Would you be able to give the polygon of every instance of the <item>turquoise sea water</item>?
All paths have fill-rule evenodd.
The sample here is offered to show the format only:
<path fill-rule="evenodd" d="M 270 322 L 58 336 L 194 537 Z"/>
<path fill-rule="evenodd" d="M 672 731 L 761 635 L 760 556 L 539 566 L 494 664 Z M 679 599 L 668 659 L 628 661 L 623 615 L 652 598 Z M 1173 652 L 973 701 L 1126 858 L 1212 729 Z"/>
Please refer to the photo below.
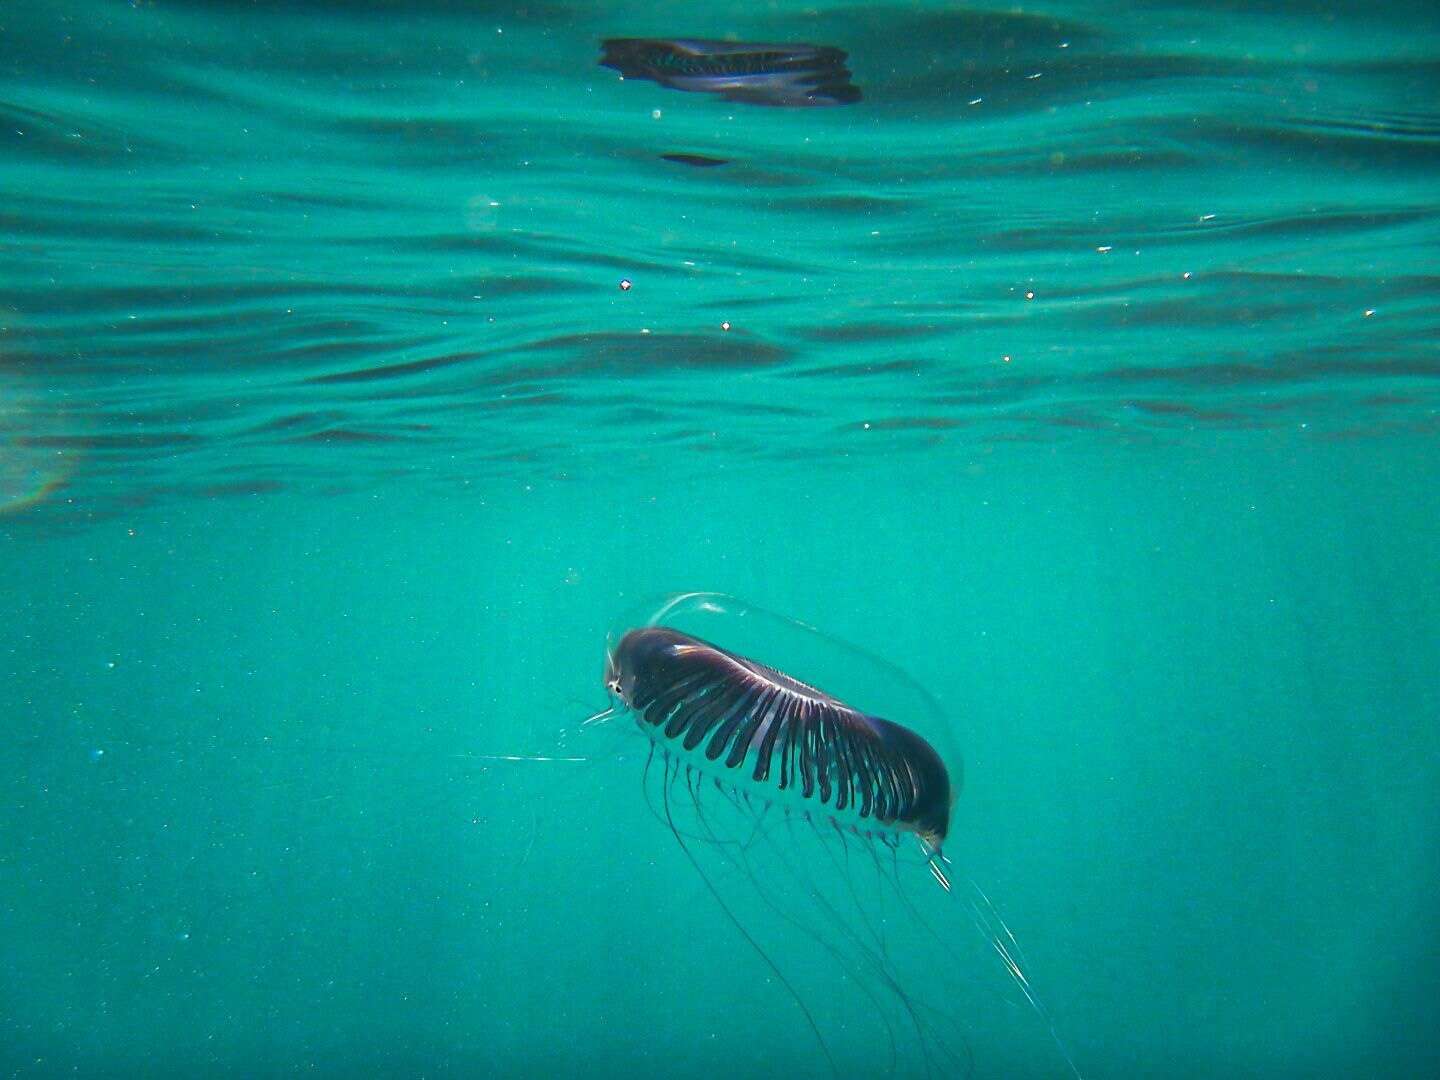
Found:
<path fill-rule="evenodd" d="M 1440 212 L 1440 10 L 1427 3 L 908 5 L 313 3 L 40 3 L 0 5 L 0 642 L 0 1066 L 5 1075 L 851 1077 L 895 1075 L 1061 1076 L 1114 1077 L 1424 1076 L 1440 1066 Z M 947 849 L 960 890 L 948 899 L 913 858 L 890 893 L 867 853 L 773 821 L 737 869 L 720 846 L 691 841 L 721 895 L 791 983 L 821 1032 L 731 925 L 653 805 L 663 786 L 632 723 L 579 726 L 601 707 L 605 635 L 647 596 L 719 589 L 810 624 L 906 670 L 938 700 L 966 776 Z M 861 101 L 829 108 L 765 107 L 670 89 L 598 66 L 601 40 L 619 35 L 816 43 L 844 48 Z M 972 881 L 1013 932 L 1049 1031 L 969 917 Z M 880 936 L 928 1035 L 855 948 Z M 706 796 L 726 840 L 748 835 Z M 818 911 L 807 882 L 844 910 Z"/>

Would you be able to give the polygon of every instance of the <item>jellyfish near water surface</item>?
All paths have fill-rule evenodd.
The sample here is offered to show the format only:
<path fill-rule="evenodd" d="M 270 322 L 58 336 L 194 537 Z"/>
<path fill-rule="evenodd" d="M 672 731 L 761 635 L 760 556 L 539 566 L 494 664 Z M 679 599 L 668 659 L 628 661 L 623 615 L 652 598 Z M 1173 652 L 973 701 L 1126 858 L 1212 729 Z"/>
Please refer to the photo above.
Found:
<path fill-rule="evenodd" d="M 1079 1075 L 1026 974 L 1016 941 L 983 891 L 968 879 L 952 884 L 950 861 L 942 851 L 961 784 L 961 764 L 937 702 L 898 667 L 801 624 L 719 593 L 676 596 L 611 630 L 603 675 L 612 705 L 586 722 L 590 727 L 628 716 L 648 740 L 643 777 L 645 797 L 719 908 L 812 1032 L 817 1074 L 850 1075 L 858 1065 L 852 1054 L 884 1045 L 890 1072 L 965 1076 L 976 1070 L 968 1033 L 975 1026 L 969 1010 L 984 1008 L 951 925 L 956 914 L 979 930 L 984 948 L 996 957 L 1029 1014 L 1054 1044 L 1056 1071 Z M 809 944 L 818 963 L 798 963 L 790 950 L 797 940 Z M 1000 1005 L 991 985 L 989 1008 Z M 884 705 L 869 712 L 858 703 Z"/>

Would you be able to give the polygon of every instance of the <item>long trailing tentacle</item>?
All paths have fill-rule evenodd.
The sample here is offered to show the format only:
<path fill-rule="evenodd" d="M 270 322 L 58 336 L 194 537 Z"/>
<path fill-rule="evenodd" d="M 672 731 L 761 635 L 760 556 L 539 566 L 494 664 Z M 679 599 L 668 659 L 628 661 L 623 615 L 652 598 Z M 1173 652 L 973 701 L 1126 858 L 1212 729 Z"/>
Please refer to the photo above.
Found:
<path fill-rule="evenodd" d="M 967 909 L 976 928 L 995 953 L 1033 1011 L 1046 1027 L 1055 1046 L 1076 1080 L 1084 1080 L 1050 1013 L 1036 993 L 1021 963 L 1018 946 L 1013 935 L 985 894 L 972 879 L 971 888 L 985 901 L 983 906 L 972 897 L 968 898 Z M 899 882 L 897 851 L 893 884 L 897 894 L 917 923 L 934 940 L 958 963 L 958 958 L 953 949 L 922 916 Z M 958 899 L 965 895 L 954 891 L 942 865 L 950 861 L 924 840 L 919 840 L 922 855 L 929 870 L 947 894 Z"/>
<path fill-rule="evenodd" d="M 1020 987 L 1027 1000 L 1048 1029 L 1054 1043 L 1076 1080 L 1084 1080 L 1050 1013 L 1035 992 L 1021 965 L 1023 960 L 1017 943 L 1008 926 L 978 884 L 971 880 L 970 885 L 981 901 L 971 899 L 970 906 L 976 920 L 1005 966 Z M 997 925 L 1001 933 L 997 934 L 994 929 Z"/>
<path fill-rule="evenodd" d="M 659 749 L 665 768 L 665 779 L 663 783 L 669 784 L 671 755 L 667 750 L 652 742 L 642 776 L 642 794 L 648 810 L 659 824 L 675 829 L 674 825 L 666 819 L 656 807 L 651 796 L 649 777 L 656 749 Z M 693 833 L 684 833 L 689 839 L 704 842 L 705 838 Z"/>
<path fill-rule="evenodd" d="M 669 798 L 669 761 L 667 756 L 666 764 L 667 778 L 662 788 L 666 820 L 679 847 L 718 905 L 731 923 L 786 990 L 799 1008 L 818 1043 L 832 1073 L 838 1080 L 841 1074 L 811 1011 L 793 985 L 769 955 L 759 944 L 729 907 L 687 844 L 683 835 L 675 826 Z"/>
<path fill-rule="evenodd" d="M 933 1068 L 929 1043 L 926 1037 L 927 1030 L 920 1019 L 916 1006 L 916 999 L 900 983 L 887 959 L 876 955 L 819 890 L 813 881 L 801 876 L 783 855 L 776 851 L 781 863 L 810 895 L 811 899 L 861 954 L 867 958 L 878 976 L 885 982 L 907 1013 L 915 1032 L 926 1066 L 926 1076 Z M 948 1046 L 938 1043 L 941 1049 L 954 1063 L 958 1063 L 956 1056 Z M 814 827 L 813 821 L 807 813 L 803 819 Z M 793 818 L 787 816 L 787 827 L 793 825 Z M 790 833 L 792 843 L 796 842 L 792 827 Z M 820 835 L 816 830 L 815 834 L 818 839 Z"/>
<path fill-rule="evenodd" d="M 750 839 L 735 852 L 726 852 L 726 859 L 745 876 L 761 901 L 778 917 L 808 937 L 831 956 L 843 969 L 847 970 L 861 991 L 871 1002 L 886 1031 L 889 1053 L 888 1075 L 893 1075 L 898 1063 L 898 1050 L 894 1028 L 877 995 L 860 976 L 854 964 L 834 946 L 787 909 L 785 905 L 771 895 L 745 857 L 761 829 L 771 804 L 766 802 L 758 812 L 747 801 L 744 809 L 738 799 L 731 799 L 732 805 L 743 814 L 748 813 L 754 817 Z M 696 799 L 694 806 L 697 819 L 708 835 L 715 837 L 715 833 L 700 802 Z M 724 843 L 716 837 L 716 844 Z"/>
<path fill-rule="evenodd" d="M 581 727 L 588 727 L 607 721 L 616 714 L 616 709 L 613 705 L 591 715 L 581 722 Z"/>

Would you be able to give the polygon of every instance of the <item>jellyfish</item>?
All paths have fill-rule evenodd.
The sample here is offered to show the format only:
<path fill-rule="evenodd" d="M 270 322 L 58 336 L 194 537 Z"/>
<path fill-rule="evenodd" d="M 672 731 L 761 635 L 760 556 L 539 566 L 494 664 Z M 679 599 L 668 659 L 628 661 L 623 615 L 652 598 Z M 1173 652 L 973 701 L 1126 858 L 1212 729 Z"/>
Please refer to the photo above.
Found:
<path fill-rule="evenodd" d="M 767 44 L 688 39 L 614 38 L 602 41 L 601 65 L 619 71 L 623 77 L 647 79 L 676 90 L 715 93 L 732 102 L 781 106 L 823 106 L 855 103 L 862 94 L 851 82 L 844 51 L 834 47 L 803 44 Z"/>
<path fill-rule="evenodd" d="M 966 916 L 1052 1041 L 1067 1073 L 1080 1076 L 1051 1018 L 1031 984 L 1014 937 L 983 890 L 968 880 L 958 889 L 944 848 L 962 781 L 962 765 L 935 700 L 898 668 L 795 622 L 720 593 L 692 593 L 671 598 L 644 619 L 627 619 L 610 634 L 603 677 L 611 705 L 584 722 L 587 728 L 629 717 L 648 743 L 643 776 L 645 798 L 725 917 L 796 1006 L 832 1075 L 846 1073 L 799 974 L 762 941 L 764 926 L 807 937 L 860 997 L 871 1024 L 886 1039 L 893 1073 L 907 1047 L 913 1047 L 925 1076 L 971 1072 L 974 1062 L 964 1028 L 947 1004 L 955 1000 L 951 989 L 935 990 L 939 975 L 955 978 L 965 965 L 933 905 L 917 897 L 911 879 L 918 863 L 948 904 Z M 926 732 L 858 705 L 878 695 Z M 901 955 L 901 938 L 918 947 L 918 964 Z M 748 919 L 737 886 L 764 917 Z M 787 658 L 776 664 L 759 650 L 771 648 Z M 805 681 L 810 670 L 824 670 L 826 680 Z"/>

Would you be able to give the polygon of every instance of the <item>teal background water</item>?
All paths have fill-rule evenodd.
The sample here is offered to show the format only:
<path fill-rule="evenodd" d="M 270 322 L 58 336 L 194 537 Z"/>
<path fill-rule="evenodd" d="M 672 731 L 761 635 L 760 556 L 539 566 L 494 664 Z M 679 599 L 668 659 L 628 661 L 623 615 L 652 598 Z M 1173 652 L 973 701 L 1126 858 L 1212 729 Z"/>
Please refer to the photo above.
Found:
<path fill-rule="evenodd" d="M 942 702 L 967 773 L 948 853 L 1004 913 L 1062 1040 L 1085 1076 L 1432 1076 L 1440 1063 L 1440 560 L 1439 18 L 1432 4 L 1045 4 L 989 12 L 943 4 L 822 8 L 798 4 L 37 4 L 0 7 L 0 572 L 8 616 L 0 633 L 0 1063 L 6 1075 L 831 1075 L 797 1009 L 736 935 L 641 795 L 641 736 L 577 730 L 596 708 L 605 631 L 641 598 L 670 590 L 721 589 L 809 622 L 905 667 Z M 596 67 L 600 39 L 618 34 L 810 41 L 844 47 L 865 99 L 844 109 L 765 109 L 665 89 Z M 942 993 L 980 1076 L 1066 1075 L 1063 1056 L 964 918 L 942 924 L 957 954 L 928 953 L 895 906 L 882 910 L 916 993 Z M 803 990 L 850 1076 L 882 1075 L 888 1056 L 853 987 L 729 880 L 736 906 Z M 661 153 L 709 154 L 727 166 L 692 170 Z"/>

